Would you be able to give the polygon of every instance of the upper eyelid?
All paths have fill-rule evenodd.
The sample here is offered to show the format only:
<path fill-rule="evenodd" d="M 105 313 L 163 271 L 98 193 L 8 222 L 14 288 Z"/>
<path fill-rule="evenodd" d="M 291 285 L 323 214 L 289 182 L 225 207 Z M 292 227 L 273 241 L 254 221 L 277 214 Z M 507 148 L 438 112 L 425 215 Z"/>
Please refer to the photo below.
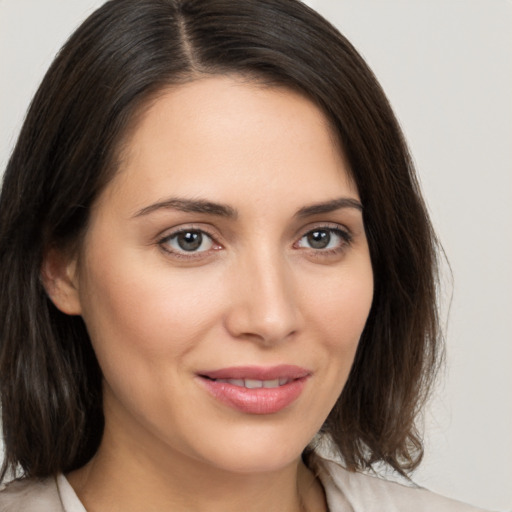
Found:
<path fill-rule="evenodd" d="M 317 223 L 313 223 L 310 225 L 299 230 L 296 236 L 301 238 L 312 231 L 324 229 L 328 230 L 339 231 L 343 232 L 352 237 L 352 231 L 348 227 L 343 224 L 338 223 L 334 222 L 319 222 Z"/>
<path fill-rule="evenodd" d="M 168 228 L 160 232 L 156 237 L 158 241 L 161 241 L 172 238 L 172 237 L 184 232 L 193 231 L 197 231 L 207 235 L 213 240 L 217 242 L 217 235 L 212 232 L 213 230 L 203 227 L 205 225 L 199 226 L 192 224 L 181 227 Z"/>
<path fill-rule="evenodd" d="M 156 244 L 160 250 L 166 253 L 170 257 L 172 257 L 178 260 L 192 262 L 197 260 L 199 261 L 204 259 L 212 254 L 212 248 L 202 251 L 188 251 L 170 247 L 168 243 L 172 239 L 182 233 L 197 231 L 207 236 L 211 241 L 214 246 L 223 246 L 216 239 L 215 237 L 203 228 L 186 227 L 184 228 L 176 228 L 171 231 L 167 230 L 163 232 L 163 234 L 157 237 Z"/>
<path fill-rule="evenodd" d="M 202 227 L 185 226 L 185 227 L 164 230 L 161 234 L 157 236 L 155 242 L 158 247 L 168 255 L 174 255 L 174 257 L 182 259 L 187 259 L 191 261 L 195 259 L 204 258 L 206 255 L 211 254 L 212 247 L 204 251 L 190 251 L 190 252 L 169 247 L 168 242 L 175 237 L 182 233 L 197 231 L 208 237 L 214 246 L 223 246 L 212 233 Z"/>

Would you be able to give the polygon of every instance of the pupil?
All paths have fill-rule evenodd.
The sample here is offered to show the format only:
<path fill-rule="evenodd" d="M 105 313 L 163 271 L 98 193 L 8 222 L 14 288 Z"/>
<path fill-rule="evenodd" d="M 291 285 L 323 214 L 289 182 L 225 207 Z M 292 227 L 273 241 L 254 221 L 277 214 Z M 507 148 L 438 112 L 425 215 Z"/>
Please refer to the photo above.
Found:
<path fill-rule="evenodd" d="M 202 242 L 202 234 L 199 232 L 186 232 L 178 235 L 177 241 L 180 248 L 185 251 L 193 251 L 197 249 L 201 246 Z"/>
<path fill-rule="evenodd" d="M 317 249 L 322 249 L 327 247 L 330 241 L 330 232 L 323 230 L 321 231 L 315 231 L 311 232 L 308 236 L 308 241 L 311 247 Z"/>

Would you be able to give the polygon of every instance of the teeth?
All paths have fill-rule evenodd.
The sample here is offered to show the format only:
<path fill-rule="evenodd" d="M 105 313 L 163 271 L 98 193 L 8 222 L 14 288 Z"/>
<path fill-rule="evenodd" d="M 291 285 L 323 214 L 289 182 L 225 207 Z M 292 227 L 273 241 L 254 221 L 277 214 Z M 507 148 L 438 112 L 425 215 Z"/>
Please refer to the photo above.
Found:
<path fill-rule="evenodd" d="M 279 379 L 267 380 L 245 379 L 216 379 L 217 382 L 224 383 L 228 383 L 240 387 L 244 387 L 249 389 L 268 388 L 276 388 L 285 384 L 289 382 L 289 379 L 285 378 L 277 378 Z"/>
<path fill-rule="evenodd" d="M 264 387 L 263 386 L 264 381 L 258 380 L 249 379 L 245 379 L 245 387 L 251 389 L 260 388 Z"/>

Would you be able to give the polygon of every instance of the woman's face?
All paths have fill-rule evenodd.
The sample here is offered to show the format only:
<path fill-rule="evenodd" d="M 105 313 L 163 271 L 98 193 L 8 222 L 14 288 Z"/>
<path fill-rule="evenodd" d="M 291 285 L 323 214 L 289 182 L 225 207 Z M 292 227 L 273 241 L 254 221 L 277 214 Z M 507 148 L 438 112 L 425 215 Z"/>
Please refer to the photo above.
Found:
<path fill-rule="evenodd" d="M 83 316 L 104 375 L 105 440 L 115 439 L 117 446 L 149 459 L 169 455 L 174 459 L 245 473 L 278 469 L 297 460 L 302 451 L 324 422 L 345 384 L 372 301 L 373 278 L 358 193 L 323 113 L 305 97 L 284 88 L 270 88 L 228 77 L 212 77 L 173 88 L 160 95 L 146 111 L 127 142 L 118 172 L 95 203 L 74 280 L 76 291 L 76 312 Z"/>

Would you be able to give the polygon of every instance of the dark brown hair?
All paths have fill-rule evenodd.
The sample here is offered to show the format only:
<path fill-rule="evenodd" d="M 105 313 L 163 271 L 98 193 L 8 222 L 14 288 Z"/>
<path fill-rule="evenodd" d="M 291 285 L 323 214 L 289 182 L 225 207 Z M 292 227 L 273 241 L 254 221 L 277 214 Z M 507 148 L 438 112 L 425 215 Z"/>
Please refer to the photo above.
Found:
<path fill-rule="evenodd" d="M 439 341 L 436 301 L 436 243 L 401 130 L 375 77 L 349 42 L 323 18 L 297 0 L 111 0 L 90 16 L 69 39 L 54 61 L 35 96 L 5 173 L 0 205 L 0 384 L 5 452 L 2 479 L 8 471 L 42 477 L 79 468 L 93 456 L 100 443 L 103 426 L 101 373 L 82 319 L 60 313 L 49 300 L 39 278 L 44 250 L 77 245 L 86 229 L 91 204 L 116 171 L 116 155 L 130 122 L 155 94 L 171 84 L 182 83 L 206 74 L 239 74 L 271 84 L 299 89 L 324 110 L 339 137 L 361 198 L 375 279 L 374 300 L 347 384 L 322 429 L 330 435 L 349 469 L 356 470 L 384 462 L 402 473 L 414 468 L 422 456 L 422 445 L 414 421 L 429 388 L 438 359 Z"/>

